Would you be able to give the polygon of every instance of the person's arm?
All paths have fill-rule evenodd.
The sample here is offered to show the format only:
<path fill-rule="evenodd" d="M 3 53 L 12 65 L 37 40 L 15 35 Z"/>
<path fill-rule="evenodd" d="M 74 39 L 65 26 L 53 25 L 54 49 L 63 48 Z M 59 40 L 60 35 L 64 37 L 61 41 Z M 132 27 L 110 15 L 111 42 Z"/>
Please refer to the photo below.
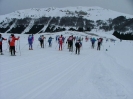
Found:
<path fill-rule="evenodd" d="M 15 38 L 15 40 L 19 40 L 20 37 L 18 35 L 18 38 Z"/>
<path fill-rule="evenodd" d="M 2 38 L 2 40 L 6 40 L 8 39 Z"/>

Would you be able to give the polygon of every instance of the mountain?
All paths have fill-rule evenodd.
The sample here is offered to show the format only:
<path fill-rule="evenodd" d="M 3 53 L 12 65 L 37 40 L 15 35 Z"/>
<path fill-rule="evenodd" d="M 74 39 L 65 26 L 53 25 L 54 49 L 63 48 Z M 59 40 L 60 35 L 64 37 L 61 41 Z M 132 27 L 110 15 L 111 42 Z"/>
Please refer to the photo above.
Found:
<path fill-rule="evenodd" d="M 110 31 L 115 31 L 128 34 L 133 34 L 133 15 L 130 15 L 106 9 L 99 7 L 84 7 L 78 6 L 80 7 L 76 7 L 56 8 L 52 7 L 48 8 L 36 8 L 21 10 L 10 13 L 5 15 L 1 15 L 0 18 L 0 32 L 3 33 L 17 33 L 28 34 L 32 33 L 33 34 L 38 33 L 51 32 L 55 32 L 68 30 L 75 31 L 91 31 L 95 29 L 96 30 Z"/>

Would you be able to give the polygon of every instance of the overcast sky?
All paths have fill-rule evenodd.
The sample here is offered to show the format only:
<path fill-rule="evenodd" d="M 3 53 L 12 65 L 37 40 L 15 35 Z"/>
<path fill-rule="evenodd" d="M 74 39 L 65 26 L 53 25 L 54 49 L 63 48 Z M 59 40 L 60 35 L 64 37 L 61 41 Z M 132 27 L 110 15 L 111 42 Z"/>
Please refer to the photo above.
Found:
<path fill-rule="evenodd" d="M 133 0 L 0 0 L 0 15 L 7 14 L 15 11 L 18 10 L 26 9 L 31 8 L 40 8 L 55 7 L 59 7 L 59 8 L 71 6 L 71 7 L 80 6 L 97 6 L 108 9 L 114 10 L 116 11 L 125 13 L 133 15 Z"/>

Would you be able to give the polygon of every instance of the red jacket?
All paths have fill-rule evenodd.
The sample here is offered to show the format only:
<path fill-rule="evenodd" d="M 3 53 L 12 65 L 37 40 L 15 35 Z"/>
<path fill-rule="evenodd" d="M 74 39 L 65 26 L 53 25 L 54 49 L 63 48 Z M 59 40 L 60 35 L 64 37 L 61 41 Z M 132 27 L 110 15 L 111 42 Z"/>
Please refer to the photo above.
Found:
<path fill-rule="evenodd" d="M 2 45 L 2 40 L 8 40 L 2 37 L 0 39 L 0 45 Z"/>
<path fill-rule="evenodd" d="M 60 45 L 61 44 L 63 43 L 63 37 L 59 37 L 58 40 Z"/>
<path fill-rule="evenodd" d="M 18 40 L 20 38 L 18 37 L 19 38 L 11 37 L 10 40 L 10 46 L 15 46 L 15 40 Z"/>

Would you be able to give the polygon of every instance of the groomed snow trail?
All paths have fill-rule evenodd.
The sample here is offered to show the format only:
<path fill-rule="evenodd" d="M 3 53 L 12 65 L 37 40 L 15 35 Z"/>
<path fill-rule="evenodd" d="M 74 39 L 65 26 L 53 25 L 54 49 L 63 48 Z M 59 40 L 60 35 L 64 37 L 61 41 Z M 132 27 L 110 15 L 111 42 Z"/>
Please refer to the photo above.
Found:
<path fill-rule="evenodd" d="M 48 43 L 44 49 L 41 49 L 38 45 L 39 43 L 36 38 L 40 35 L 35 36 L 35 40 L 33 45 L 34 50 L 30 51 L 28 50 L 27 39 L 27 35 L 21 35 L 21 57 L 20 55 L 19 48 L 16 50 L 18 51 L 17 56 L 10 56 L 10 53 L 5 50 L 3 56 L 0 56 L 0 99 L 133 99 L 133 69 L 131 66 L 132 63 L 130 59 L 133 55 L 129 53 L 133 47 L 130 42 L 121 42 L 121 44 L 118 40 L 115 44 L 111 42 L 104 42 L 100 52 L 95 49 L 90 49 L 90 42 L 83 42 L 83 46 L 81 49 L 81 54 L 76 56 L 74 52 L 68 52 L 67 46 L 64 47 L 63 51 L 58 51 L 57 43 L 53 39 L 53 44 L 52 48 L 48 47 Z M 123 43 L 127 47 L 131 47 L 127 51 L 128 56 L 122 57 L 124 56 L 118 53 L 119 49 L 124 47 L 122 45 Z M 130 64 L 127 65 L 126 67 L 124 63 L 120 63 L 124 60 Z M 129 56 L 129 60 L 125 60 L 125 59 Z M 109 51 L 105 51 L 106 47 Z M 4 47 L 6 50 L 6 43 Z M 121 55 L 121 57 L 118 56 Z"/>

